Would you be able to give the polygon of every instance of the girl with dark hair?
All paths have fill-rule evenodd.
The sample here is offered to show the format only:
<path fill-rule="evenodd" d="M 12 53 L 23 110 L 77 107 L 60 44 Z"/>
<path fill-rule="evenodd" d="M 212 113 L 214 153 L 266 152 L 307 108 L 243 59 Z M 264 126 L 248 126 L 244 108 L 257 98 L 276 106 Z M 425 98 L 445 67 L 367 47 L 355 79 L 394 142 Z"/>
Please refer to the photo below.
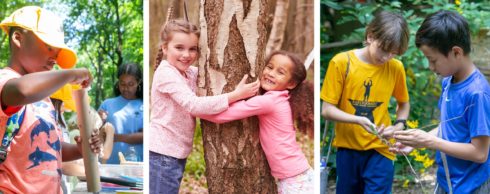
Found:
<path fill-rule="evenodd" d="M 115 129 L 113 150 L 111 156 L 107 161 L 108 164 L 119 164 L 118 152 L 125 154 L 130 153 L 130 148 L 132 145 L 135 149 L 137 161 L 142 161 L 143 155 L 143 116 L 142 83 L 142 74 L 140 68 L 135 64 L 130 63 L 122 65 L 118 68 L 118 81 L 114 88 L 114 92 L 116 97 L 105 100 L 99 108 L 99 112 L 104 123 L 107 122 L 111 123 Z"/>
<path fill-rule="evenodd" d="M 131 63 L 128 64 L 125 64 L 121 66 L 118 70 L 118 79 L 119 77 L 118 85 L 117 83 L 114 87 L 114 92 L 115 96 L 117 96 L 121 95 L 127 99 L 131 99 L 135 97 L 139 99 L 143 99 L 143 88 L 142 73 L 138 65 Z M 130 79 L 131 79 L 132 76 L 134 79 L 132 83 L 128 80 L 127 82 L 121 81 L 121 76 L 124 76 L 125 80 Z M 126 87 L 126 83 L 131 84 L 133 84 L 133 85 Z M 136 89 L 136 91 L 134 92 L 129 90 L 131 89 Z M 135 95 L 134 97 L 131 95 Z"/>
<path fill-rule="evenodd" d="M 212 115 L 206 113 L 195 116 L 217 123 L 222 123 L 258 115 L 260 131 L 259 136 L 261 145 L 267 158 L 271 170 L 271 174 L 278 180 L 278 194 L 299 193 L 313 193 L 313 172 L 305 156 L 296 140 L 296 133 L 290 100 L 298 95 L 296 91 L 303 85 L 307 73 L 304 64 L 295 54 L 285 51 L 273 51 L 266 59 L 266 65 L 262 72 L 260 79 L 261 94 L 250 98 L 250 99 L 238 101 L 230 105 L 228 109 L 220 113 Z"/>

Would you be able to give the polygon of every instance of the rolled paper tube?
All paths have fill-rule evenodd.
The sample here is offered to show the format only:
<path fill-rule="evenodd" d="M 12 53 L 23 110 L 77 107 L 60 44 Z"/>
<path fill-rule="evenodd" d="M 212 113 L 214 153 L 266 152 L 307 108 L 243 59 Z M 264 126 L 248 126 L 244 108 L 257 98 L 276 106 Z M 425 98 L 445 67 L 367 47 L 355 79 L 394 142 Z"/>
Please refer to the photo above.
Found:
<path fill-rule="evenodd" d="M 87 192 L 99 192 L 101 189 L 99 172 L 98 167 L 98 159 L 95 153 L 92 152 L 90 146 L 89 141 L 93 129 L 92 122 L 93 119 L 90 114 L 90 108 L 87 93 L 85 89 L 71 91 L 74 98 L 77 116 L 77 120 L 80 133 L 82 139 L 83 153 L 82 153 L 84 164 L 87 183 Z"/>

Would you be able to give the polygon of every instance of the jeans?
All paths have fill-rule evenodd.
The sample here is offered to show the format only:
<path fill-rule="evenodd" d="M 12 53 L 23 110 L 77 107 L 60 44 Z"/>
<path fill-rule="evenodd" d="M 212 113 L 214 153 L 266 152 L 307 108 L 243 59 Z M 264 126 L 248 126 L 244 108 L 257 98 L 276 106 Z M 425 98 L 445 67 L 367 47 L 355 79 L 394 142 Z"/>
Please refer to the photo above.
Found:
<path fill-rule="evenodd" d="M 164 155 L 150 151 L 149 157 L 150 171 L 150 193 L 161 194 L 178 194 L 186 163 L 186 159 L 179 159 L 169 156 Z"/>

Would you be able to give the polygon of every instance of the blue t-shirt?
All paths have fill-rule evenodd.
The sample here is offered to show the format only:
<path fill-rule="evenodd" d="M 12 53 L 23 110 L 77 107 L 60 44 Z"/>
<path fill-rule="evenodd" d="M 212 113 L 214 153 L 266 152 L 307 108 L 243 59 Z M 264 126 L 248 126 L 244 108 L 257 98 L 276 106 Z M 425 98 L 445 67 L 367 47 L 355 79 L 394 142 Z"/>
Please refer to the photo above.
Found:
<path fill-rule="evenodd" d="M 480 136 L 490 136 L 490 88 L 486 79 L 479 70 L 475 70 L 466 80 L 455 84 L 450 82 L 452 77 L 445 78 L 442 83 L 442 94 L 439 100 L 439 108 L 441 111 L 441 122 L 451 119 L 455 119 L 447 122 L 441 123 L 442 138 L 451 142 L 466 143 L 470 143 L 472 138 Z M 460 159 L 447 155 L 447 159 L 448 167 L 454 193 L 470 193 L 476 189 L 490 178 L 490 159 L 482 164 L 476 163 L 471 161 Z M 436 162 L 439 167 L 437 171 L 437 179 L 440 186 L 447 191 L 449 191 L 439 150 L 436 153 Z"/>
<path fill-rule="evenodd" d="M 108 99 L 103 102 L 99 109 L 100 110 L 105 110 L 108 114 L 107 121 L 113 125 L 115 129 L 115 134 L 129 134 L 138 132 L 142 132 L 141 129 L 143 129 L 143 103 L 141 99 L 128 100 L 120 96 L 117 97 Z M 114 142 L 112 153 L 110 157 L 107 162 L 109 164 L 118 164 L 120 163 L 118 155 L 118 152 L 122 152 L 125 156 L 128 154 L 130 146 L 134 146 L 137 154 L 138 161 L 142 161 L 143 157 L 143 144 L 139 144 L 131 145 L 126 143 L 120 142 Z"/>

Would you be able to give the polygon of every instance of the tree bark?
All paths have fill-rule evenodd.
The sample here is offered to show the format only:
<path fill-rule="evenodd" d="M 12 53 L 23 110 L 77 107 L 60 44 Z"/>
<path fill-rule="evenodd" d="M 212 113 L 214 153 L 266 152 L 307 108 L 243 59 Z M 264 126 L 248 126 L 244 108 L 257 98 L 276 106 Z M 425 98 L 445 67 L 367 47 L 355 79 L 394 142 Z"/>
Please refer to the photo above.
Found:
<path fill-rule="evenodd" d="M 151 85 L 153 76 L 156 58 L 157 53 L 160 45 L 160 30 L 163 23 L 164 23 L 168 13 L 167 12 L 168 8 L 173 0 L 164 1 L 158 0 L 149 0 L 149 24 L 150 22 L 149 29 L 149 45 L 150 49 L 149 56 L 150 63 L 146 67 L 150 68 L 150 78 L 149 82 Z"/>
<path fill-rule="evenodd" d="M 252 77 L 249 81 L 257 79 L 258 75 L 264 64 L 264 53 L 267 36 L 266 27 L 267 23 L 266 16 L 267 4 L 266 0 L 224 0 L 220 1 L 210 0 L 200 0 L 200 25 L 201 29 L 200 44 L 199 73 L 198 85 L 200 94 L 209 95 L 219 95 L 233 90 L 245 73 Z M 206 176 L 208 184 L 209 193 L 277 193 L 275 181 L 271 175 L 269 167 L 259 141 L 258 119 L 254 117 L 219 125 L 205 121 L 201 121 L 203 132 L 204 153 L 206 164 Z"/>
<path fill-rule="evenodd" d="M 272 51 L 276 50 L 280 50 L 284 40 L 284 36 L 287 22 L 288 14 L 289 0 L 278 0 L 275 7 L 275 11 L 274 18 L 270 35 L 266 48 L 266 54 L 268 54 Z"/>
<path fill-rule="evenodd" d="M 286 29 L 287 33 L 285 35 L 285 41 L 283 42 L 282 49 L 290 51 L 299 54 L 304 59 L 314 46 L 314 20 L 311 18 L 314 18 L 314 4 L 313 0 L 298 0 L 296 1 L 291 1 L 289 7 L 288 20 Z"/>

